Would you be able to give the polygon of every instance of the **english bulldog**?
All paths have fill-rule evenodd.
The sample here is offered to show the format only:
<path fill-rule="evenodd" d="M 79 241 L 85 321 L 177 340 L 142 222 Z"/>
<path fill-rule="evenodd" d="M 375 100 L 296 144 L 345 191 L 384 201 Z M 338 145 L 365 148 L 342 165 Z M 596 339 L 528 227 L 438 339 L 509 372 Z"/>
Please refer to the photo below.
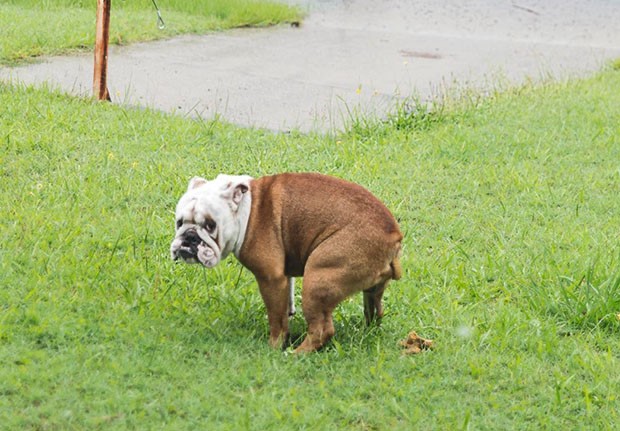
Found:
<path fill-rule="evenodd" d="M 201 264 L 210 269 L 231 253 L 255 276 L 266 307 L 270 329 L 269 344 L 279 349 L 288 340 L 288 317 L 294 313 L 293 277 L 303 277 L 302 310 L 308 326 L 306 336 L 294 352 L 312 352 L 322 347 L 335 333 L 331 312 L 343 299 L 359 291 L 363 292 L 365 317 L 367 325 L 383 316 L 382 297 L 388 282 L 401 276 L 399 257 L 403 236 L 393 215 L 376 197 L 359 185 L 337 178 L 315 173 L 284 173 L 255 179 L 244 175 L 220 175 L 211 181 L 194 176 L 176 208 L 176 235 L 171 245 L 171 259 Z"/>

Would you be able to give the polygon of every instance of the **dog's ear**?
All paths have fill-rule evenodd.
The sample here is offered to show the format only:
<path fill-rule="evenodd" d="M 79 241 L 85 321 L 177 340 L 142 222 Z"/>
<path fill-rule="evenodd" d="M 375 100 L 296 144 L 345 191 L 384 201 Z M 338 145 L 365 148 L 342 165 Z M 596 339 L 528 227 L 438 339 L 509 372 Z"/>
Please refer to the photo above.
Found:
<path fill-rule="evenodd" d="M 240 176 L 238 177 L 234 177 L 225 182 L 222 193 L 222 197 L 227 200 L 230 206 L 233 211 L 237 211 L 244 194 L 249 190 L 251 177 L 245 176 Z"/>
<path fill-rule="evenodd" d="M 207 180 L 201 177 L 193 177 L 190 181 L 188 187 L 188 191 L 196 188 L 208 182 L 207 181 Z"/>

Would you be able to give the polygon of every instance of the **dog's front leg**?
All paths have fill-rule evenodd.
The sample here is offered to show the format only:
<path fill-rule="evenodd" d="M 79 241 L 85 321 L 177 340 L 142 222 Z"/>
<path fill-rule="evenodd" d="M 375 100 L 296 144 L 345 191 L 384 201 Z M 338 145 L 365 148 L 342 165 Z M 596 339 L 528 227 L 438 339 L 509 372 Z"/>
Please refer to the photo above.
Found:
<path fill-rule="evenodd" d="M 261 295 L 266 306 L 270 330 L 269 342 L 272 347 L 277 348 L 282 348 L 288 337 L 288 331 L 290 290 L 288 278 L 282 274 L 281 276 L 273 277 L 257 278 Z"/>

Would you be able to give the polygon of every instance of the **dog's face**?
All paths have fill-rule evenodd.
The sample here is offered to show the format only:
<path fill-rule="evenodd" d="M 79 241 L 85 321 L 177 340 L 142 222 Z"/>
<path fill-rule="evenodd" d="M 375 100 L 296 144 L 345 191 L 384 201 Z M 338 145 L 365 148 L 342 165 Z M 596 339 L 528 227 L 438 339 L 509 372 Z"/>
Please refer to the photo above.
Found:
<path fill-rule="evenodd" d="M 175 260 L 181 259 L 188 263 L 200 263 L 209 268 L 214 267 L 232 251 L 238 252 L 243 242 L 250 208 L 250 197 L 248 193 L 251 177 L 245 176 L 239 176 L 219 175 L 215 180 L 209 181 L 202 178 L 196 177 L 191 180 L 187 191 L 181 198 L 177 205 L 175 213 L 176 221 L 176 234 L 171 246 L 171 257 Z"/>

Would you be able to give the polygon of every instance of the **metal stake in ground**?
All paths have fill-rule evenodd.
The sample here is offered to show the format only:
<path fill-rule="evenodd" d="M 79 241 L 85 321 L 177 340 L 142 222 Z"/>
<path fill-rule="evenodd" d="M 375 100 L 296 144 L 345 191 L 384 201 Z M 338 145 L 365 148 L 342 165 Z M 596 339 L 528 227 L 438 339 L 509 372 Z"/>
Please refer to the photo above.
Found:
<path fill-rule="evenodd" d="M 93 94 L 99 100 L 104 100 L 111 101 L 107 86 L 107 68 L 110 18 L 111 0 L 97 0 L 96 36 L 95 47 L 94 75 L 93 82 Z"/>

